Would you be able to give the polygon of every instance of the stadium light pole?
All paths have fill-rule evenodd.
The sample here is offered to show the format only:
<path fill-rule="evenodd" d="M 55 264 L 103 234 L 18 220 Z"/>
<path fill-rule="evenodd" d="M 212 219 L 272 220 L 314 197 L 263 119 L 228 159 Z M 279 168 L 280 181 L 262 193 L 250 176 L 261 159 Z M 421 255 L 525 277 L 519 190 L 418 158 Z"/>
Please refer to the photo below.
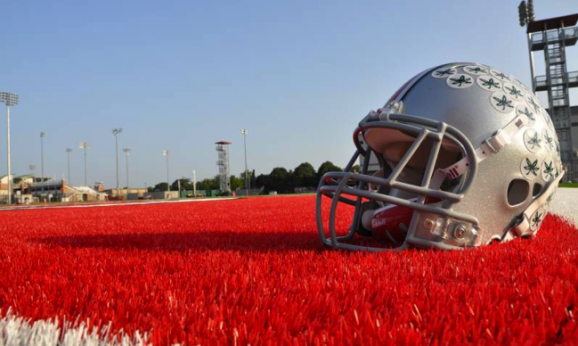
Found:
<path fill-rule="evenodd" d="M 245 188 L 247 195 L 250 188 L 250 180 L 247 174 L 248 174 L 247 155 L 247 148 L 246 137 L 248 134 L 248 130 L 246 129 L 241 129 L 241 134 L 243 135 L 244 139 L 244 148 L 245 168 L 245 172 L 244 176 L 245 184 Z"/>
<path fill-rule="evenodd" d="M 41 177 L 42 189 L 42 193 L 44 190 L 44 156 L 43 143 L 43 139 L 46 135 L 46 133 L 45 131 L 41 131 L 40 133 L 41 145 Z"/>
<path fill-rule="evenodd" d="M 127 200 L 130 187 L 129 180 L 129 157 L 131 150 L 132 149 L 127 148 L 123 148 L 123 152 L 125 153 L 126 157 L 126 176 L 127 194 Z M 138 188 L 137 191 L 138 193 Z"/>
<path fill-rule="evenodd" d="M 68 148 L 66 149 L 67 155 L 67 171 L 68 177 L 67 175 L 68 181 L 68 185 L 71 185 L 71 181 L 70 166 L 70 154 L 73 150 L 73 148 Z"/>
<path fill-rule="evenodd" d="M 6 105 L 6 124 L 7 146 L 7 167 L 8 189 L 8 193 L 7 204 L 11 204 L 12 200 L 12 195 L 13 189 L 11 173 L 11 150 L 10 127 L 10 107 L 18 104 L 19 98 L 18 94 L 6 92 L 0 92 L 0 102 L 4 102 Z"/>
<path fill-rule="evenodd" d="M 193 198 L 197 197 L 196 196 L 196 172 L 197 171 L 193 170 Z"/>
<path fill-rule="evenodd" d="M 113 135 L 115 136 L 116 148 L 116 182 L 117 194 L 117 198 L 120 198 L 119 176 L 119 166 L 118 139 L 118 135 L 124 130 L 121 128 L 114 128 L 112 131 Z"/>
<path fill-rule="evenodd" d="M 79 148 L 84 150 L 84 185 L 87 186 L 88 186 L 87 181 L 87 154 L 89 147 L 89 143 L 85 141 L 79 143 Z"/>
<path fill-rule="evenodd" d="M 170 187 L 169 172 L 169 154 L 170 154 L 169 150 L 163 150 L 163 156 L 167 157 L 166 158 L 166 162 L 167 180 L 167 191 L 170 191 Z"/>

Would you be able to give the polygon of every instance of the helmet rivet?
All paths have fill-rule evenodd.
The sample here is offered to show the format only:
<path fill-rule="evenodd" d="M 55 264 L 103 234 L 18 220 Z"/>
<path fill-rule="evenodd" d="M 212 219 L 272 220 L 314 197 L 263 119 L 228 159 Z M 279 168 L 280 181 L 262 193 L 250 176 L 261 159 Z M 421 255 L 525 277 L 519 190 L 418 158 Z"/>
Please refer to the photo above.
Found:
<path fill-rule="evenodd" d="M 454 232 L 454 237 L 458 239 L 462 239 L 465 237 L 467 230 L 465 226 L 461 225 L 457 226 Z"/>
<path fill-rule="evenodd" d="M 434 221 L 430 219 L 426 219 L 424 222 L 424 227 L 429 230 L 431 230 L 432 229 L 434 225 Z"/>

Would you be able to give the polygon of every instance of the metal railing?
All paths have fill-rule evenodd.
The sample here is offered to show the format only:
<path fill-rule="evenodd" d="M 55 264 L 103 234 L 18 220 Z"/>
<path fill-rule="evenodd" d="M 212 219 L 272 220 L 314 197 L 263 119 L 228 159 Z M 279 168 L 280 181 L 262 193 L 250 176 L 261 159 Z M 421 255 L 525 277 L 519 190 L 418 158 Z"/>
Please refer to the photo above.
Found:
<path fill-rule="evenodd" d="M 563 84 L 567 81 L 570 84 L 574 84 L 578 83 L 578 71 L 573 71 L 565 74 L 558 74 L 554 76 L 551 76 L 550 81 L 550 85 L 559 85 Z M 536 88 L 547 87 L 548 85 L 547 75 L 535 76 L 535 82 Z"/>
<path fill-rule="evenodd" d="M 564 36 L 565 40 L 576 39 L 578 38 L 578 27 L 574 27 L 570 28 L 564 28 Z M 557 41 L 561 39 L 559 30 L 546 31 L 546 33 L 548 42 L 552 42 Z M 532 34 L 531 39 L 532 44 L 540 44 L 546 42 L 543 32 L 540 32 Z"/>

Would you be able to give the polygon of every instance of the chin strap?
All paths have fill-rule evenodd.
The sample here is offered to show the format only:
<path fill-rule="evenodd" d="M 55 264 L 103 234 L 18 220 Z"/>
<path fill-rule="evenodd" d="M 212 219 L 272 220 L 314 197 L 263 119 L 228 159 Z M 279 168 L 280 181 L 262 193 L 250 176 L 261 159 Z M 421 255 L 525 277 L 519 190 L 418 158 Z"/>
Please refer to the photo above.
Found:
<path fill-rule="evenodd" d="M 557 178 L 552 181 L 544 192 L 531 203 L 528 206 L 521 215 L 522 219 L 519 223 L 507 231 L 501 240 L 503 242 L 512 240 L 519 237 L 530 236 L 536 234 L 543 219 L 544 215 L 535 222 L 535 227 L 532 227 L 532 222 L 535 221 L 531 219 L 535 212 L 540 209 L 552 195 L 556 189 L 565 172 L 562 171 Z"/>
<path fill-rule="evenodd" d="M 493 136 L 485 140 L 476 150 L 476 159 L 478 163 L 484 160 L 488 157 L 498 152 L 504 147 L 511 143 L 514 136 L 529 123 L 529 118 L 524 114 L 520 114 L 504 127 L 496 132 Z M 466 173 L 469 167 L 470 158 L 466 156 L 453 165 L 443 169 L 437 169 L 433 176 L 429 187 L 432 189 L 438 189 L 446 178 L 455 179 Z"/>

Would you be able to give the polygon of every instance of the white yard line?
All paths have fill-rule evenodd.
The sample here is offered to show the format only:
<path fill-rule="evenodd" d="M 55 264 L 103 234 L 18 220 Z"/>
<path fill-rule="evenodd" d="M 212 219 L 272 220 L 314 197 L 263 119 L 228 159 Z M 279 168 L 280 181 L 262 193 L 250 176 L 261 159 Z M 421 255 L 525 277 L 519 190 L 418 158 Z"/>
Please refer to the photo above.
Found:
<path fill-rule="evenodd" d="M 6 316 L 0 319 L 0 345 L 13 346 L 34 346 L 38 345 L 49 346 L 136 346 L 152 345 L 148 340 L 148 334 L 136 332 L 134 336 L 130 337 L 123 333 L 122 331 L 116 336 L 110 334 L 109 325 L 99 330 L 95 328 L 89 329 L 84 322 L 71 324 L 70 322 L 58 323 L 58 320 L 39 320 L 33 323 L 21 317 L 16 316 L 9 311 Z"/>

